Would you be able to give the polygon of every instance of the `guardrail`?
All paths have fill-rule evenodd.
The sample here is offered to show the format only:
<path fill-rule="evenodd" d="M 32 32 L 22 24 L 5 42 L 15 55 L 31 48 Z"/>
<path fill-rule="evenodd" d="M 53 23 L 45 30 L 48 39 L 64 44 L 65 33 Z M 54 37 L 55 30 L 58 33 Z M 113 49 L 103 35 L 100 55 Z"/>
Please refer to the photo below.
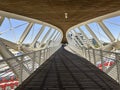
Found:
<path fill-rule="evenodd" d="M 70 48 L 76 55 L 81 56 L 85 58 L 101 70 L 103 71 L 110 76 L 119 83 L 120 83 L 120 53 L 108 51 L 104 51 L 99 49 L 88 48 L 82 47 L 78 48 L 74 45 L 72 45 L 68 44 L 68 45 Z"/>
<path fill-rule="evenodd" d="M 82 53 L 83 55 L 82 56 L 88 60 L 97 67 L 106 73 L 119 83 L 120 83 L 120 53 L 113 52 L 100 50 L 98 49 L 88 48 L 90 49 L 86 48 L 82 48 Z"/>
<path fill-rule="evenodd" d="M 43 63 L 54 53 L 62 46 L 60 44 L 59 46 L 51 47 L 44 49 L 28 53 L 22 54 L 24 55 L 16 56 L 14 57 L 1 60 L 0 59 L 0 64 L 6 63 L 4 62 L 6 61 L 10 61 L 14 59 L 19 60 L 20 63 L 17 65 L 13 64 L 15 65 L 12 67 L 8 67 L 10 68 L 4 71 L 7 72 L 12 72 L 11 68 L 15 68 L 20 67 L 19 70 L 17 70 L 19 73 L 19 77 L 17 77 L 20 84 L 21 82 L 22 84 L 22 80 L 23 81 L 27 78 L 23 78 L 26 76 L 23 76 L 24 71 L 23 64 L 26 68 L 27 67 L 28 70 L 32 73 Z"/>

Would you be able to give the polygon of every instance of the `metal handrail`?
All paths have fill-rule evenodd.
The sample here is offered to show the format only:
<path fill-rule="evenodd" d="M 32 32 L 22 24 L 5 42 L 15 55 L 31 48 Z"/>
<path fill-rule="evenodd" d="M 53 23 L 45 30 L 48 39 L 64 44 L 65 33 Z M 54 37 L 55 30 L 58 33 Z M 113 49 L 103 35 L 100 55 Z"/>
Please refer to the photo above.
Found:
<path fill-rule="evenodd" d="M 120 78 L 119 80 L 120 76 L 119 74 L 120 72 L 120 60 L 119 62 L 120 58 L 120 53 L 116 52 L 102 50 L 90 48 L 91 49 L 87 48 L 82 48 L 85 50 L 83 51 L 82 49 L 83 55 L 83 57 L 88 59 L 86 60 L 89 60 L 92 64 L 97 65 L 96 63 L 97 63 L 98 60 L 102 62 L 100 63 L 102 67 L 102 71 L 103 71 L 114 79 L 119 83 L 120 83 Z M 103 58 L 106 58 L 108 61 L 111 60 L 114 62 L 111 66 L 107 67 L 104 65 L 107 61 L 103 60 Z M 105 55 L 107 55 L 113 55 L 115 58 L 114 59 L 108 56 Z M 116 69 L 116 73 L 113 73 L 112 69 L 116 68 L 114 69 Z M 85 56 L 84 55 L 85 53 L 89 54 Z M 93 50 L 94 52 L 93 54 L 92 52 Z M 96 52 L 97 52 L 99 53 L 94 53 Z M 103 54 L 105 53 L 105 54 L 104 56 Z M 109 64 L 110 66 L 110 61 Z M 113 75 L 116 74 L 118 75 Z M 94 62 L 95 60 L 96 62 Z M 118 77 L 115 77 L 116 76 Z"/>
<path fill-rule="evenodd" d="M 78 55 L 78 56 L 82 56 L 83 57 L 87 59 L 85 60 L 87 60 L 96 66 L 110 76 L 114 79 L 119 83 L 120 83 L 120 53 L 117 52 L 107 51 L 99 49 L 95 49 L 91 48 L 81 47 L 78 51 L 83 53 L 76 53 L 78 52 L 74 53 Z M 77 47 L 75 46 L 68 44 L 72 47 Z M 70 48 L 74 51 L 75 51 L 74 48 Z M 112 55 L 114 56 L 114 58 L 109 56 Z M 106 60 L 103 59 L 106 58 Z M 113 62 L 112 64 L 110 63 Z M 109 66 L 104 66 L 107 65 Z"/>
<path fill-rule="evenodd" d="M 29 65 L 27 66 L 32 66 L 28 68 L 32 70 L 30 70 L 32 74 L 32 72 L 33 72 L 43 63 L 54 53 L 57 51 L 55 50 L 58 50 L 61 46 L 60 44 L 59 46 L 51 47 L 43 49 L 36 51 L 31 52 L 23 54 L 23 55 L 16 56 L 9 58 L 1 60 L 0 59 L 0 63 L 2 63 L 6 61 L 10 61 L 14 59 L 19 60 L 20 63 L 16 65 L 17 64 L 15 64 L 6 71 L 11 70 L 12 70 L 12 68 L 20 67 L 16 69 L 20 69 L 18 70 L 19 74 L 20 72 L 19 77 L 17 77 L 21 84 L 23 80 L 24 81 L 25 80 L 23 75 L 22 77 L 22 75 L 24 72 L 23 64 L 26 65 L 28 64 L 29 61 Z M 39 59 L 39 63 L 35 61 L 38 59 Z M 27 57 L 27 58 L 24 57 L 28 56 Z"/>

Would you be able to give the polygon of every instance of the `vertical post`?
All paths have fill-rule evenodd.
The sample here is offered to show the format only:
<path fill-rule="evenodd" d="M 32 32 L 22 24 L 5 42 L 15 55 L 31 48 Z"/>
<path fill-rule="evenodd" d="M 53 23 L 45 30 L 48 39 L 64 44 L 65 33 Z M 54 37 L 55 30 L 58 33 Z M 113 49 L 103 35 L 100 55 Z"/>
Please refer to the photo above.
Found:
<path fill-rule="evenodd" d="M 83 57 L 85 57 L 85 48 L 82 48 Z"/>
<path fill-rule="evenodd" d="M 45 48 L 43 51 L 44 62 L 46 58 L 45 57 Z"/>
<path fill-rule="evenodd" d="M 105 69 L 104 65 L 103 54 L 102 50 L 100 50 L 100 56 L 102 67 L 103 72 Z"/>
<path fill-rule="evenodd" d="M 120 83 L 120 65 L 119 58 L 119 54 L 117 53 L 115 55 L 116 61 L 117 73 L 117 77 L 119 85 Z"/>
<path fill-rule="evenodd" d="M 51 48 L 51 56 L 53 53 L 54 48 L 52 46 Z"/>
<path fill-rule="evenodd" d="M 45 49 L 45 60 L 46 58 L 45 62 L 47 59 L 47 49 Z"/>
<path fill-rule="evenodd" d="M 84 57 L 84 48 L 81 48 L 81 55 L 82 53 Z"/>
<path fill-rule="evenodd" d="M 51 46 L 50 48 L 50 55 L 52 55 L 52 52 L 53 48 Z"/>
<path fill-rule="evenodd" d="M 37 52 L 34 52 L 33 55 L 32 61 L 33 59 L 32 68 L 32 72 L 34 72 L 35 64 L 35 57 L 36 59 L 35 54 Z"/>
<path fill-rule="evenodd" d="M 41 49 L 39 52 L 39 67 L 41 64 Z"/>
<path fill-rule="evenodd" d="M 91 49 L 93 50 L 93 58 L 94 64 L 96 67 L 96 60 L 95 53 L 95 49 Z"/>
<path fill-rule="evenodd" d="M 20 69 L 20 85 L 22 82 L 22 80 L 23 76 L 22 78 L 23 70 L 23 62 L 24 56 L 21 56 Z"/>
<path fill-rule="evenodd" d="M 46 48 L 46 59 L 48 59 L 48 48 Z"/>
<path fill-rule="evenodd" d="M 52 56 L 53 49 L 51 46 L 51 54 Z"/>
<path fill-rule="evenodd" d="M 84 48 L 85 52 L 85 59 L 87 57 L 86 52 L 86 48 Z"/>
<path fill-rule="evenodd" d="M 91 63 L 91 61 L 90 52 L 88 48 L 88 58 Z"/>
<path fill-rule="evenodd" d="M 48 54 L 50 58 L 50 48 L 48 48 Z"/>
<path fill-rule="evenodd" d="M 47 51 L 48 55 L 47 53 L 49 59 L 50 56 L 49 53 L 49 47 L 48 49 L 48 53 Z"/>
<path fill-rule="evenodd" d="M 42 48 L 41 53 L 41 65 L 43 63 L 44 59 L 44 50 Z"/>
<path fill-rule="evenodd" d="M 51 56 L 50 53 L 50 46 L 49 49 L 49 58 Z"/>
<path fill-rule="evenodd" d="M 88 53 L 88 49 L 86 47 L 86 55 L 88 60 L 89 60 Z"/>

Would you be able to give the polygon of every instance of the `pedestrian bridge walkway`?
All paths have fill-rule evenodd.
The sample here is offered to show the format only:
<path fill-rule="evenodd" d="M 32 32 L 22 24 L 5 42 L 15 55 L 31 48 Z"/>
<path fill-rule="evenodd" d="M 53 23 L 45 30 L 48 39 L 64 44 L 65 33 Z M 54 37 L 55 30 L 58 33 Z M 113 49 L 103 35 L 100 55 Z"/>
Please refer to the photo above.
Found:
<path fill-rule="evenodd" d="M 120 90 L 120 29 L 120 8 L 119 6 L 120 2 L 113 0 L 100 0 L 96 2 L 95 0 L 52 0 L 43 0 L 26 0 L 18 2 L 18 0 L 11 1 L 7 0 L 0 5 L 0 7 L 5 7 L 0 9 L 0 90 L 35 90 L 79 90 L 77 89 L 84 90 L 82 89 L 89 90 Z M 66 48 L 60 46 L 63 44 L 67 44 Z M 23 7 L 17 7 L 21 5 Z"/>
<path fill-rule="evenodd" d="M 62 47 L 54 54 L 43 64 L 21 84 L 16 90 L 118 90 L 120 89 L 120 85 L 118 83 L 105 73 L 100 70 L 99 69 L 84 58 L 82 57 L 80 57 L 65 50 L 64 47 Z"/>

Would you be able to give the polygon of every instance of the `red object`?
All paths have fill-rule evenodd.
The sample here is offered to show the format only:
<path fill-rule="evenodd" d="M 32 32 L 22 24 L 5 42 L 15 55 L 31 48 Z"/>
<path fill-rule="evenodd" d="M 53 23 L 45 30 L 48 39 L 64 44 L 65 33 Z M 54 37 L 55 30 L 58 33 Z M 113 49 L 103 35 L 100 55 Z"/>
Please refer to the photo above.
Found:
<path fill-rule="evenodd" d="M 10 86 L 12 90 L 13 89 L 14 89 L 15 86 L 18 86 L 19 82 L 20 81 L 15 80 L 14 81 L 4 82 L 5 83 L 0 83 L 0 88 L 2 88 L 2 90 L 5 90 L 6 88 L 6 87 Z"/>
<path fill-rule="evenodd" d="M 115 63 L 112 61 L 110 62 L 104 62 L 104 66 L 106 67 L 107 66 L 111 66 Z M 101 71 L 102 69 L 102 64 L 98 64 L 97 66 Z"/>
<path fill-rule="evenodd" d="M 2 77 L 2 82 L 7 82 L 6 78 L 4 77 Z"/>
<path fill-rule="evenodd" d="M 110 66 L 114 64 L 114 62 L 106 62 L 105 61 L 104 66 L 108 66 L 109 65 Z"/>
<path fill-rule="evenodd" d="M 19 81 L 13 76 L 11 76 L 8 81 L 4 76 L 1 80 L 0 83 L 0 87 L 2 90 L 6 90 L 6 87 L 11 87 L 9 88 L 14 89 L 14 87 L 19 85 Z"/>

